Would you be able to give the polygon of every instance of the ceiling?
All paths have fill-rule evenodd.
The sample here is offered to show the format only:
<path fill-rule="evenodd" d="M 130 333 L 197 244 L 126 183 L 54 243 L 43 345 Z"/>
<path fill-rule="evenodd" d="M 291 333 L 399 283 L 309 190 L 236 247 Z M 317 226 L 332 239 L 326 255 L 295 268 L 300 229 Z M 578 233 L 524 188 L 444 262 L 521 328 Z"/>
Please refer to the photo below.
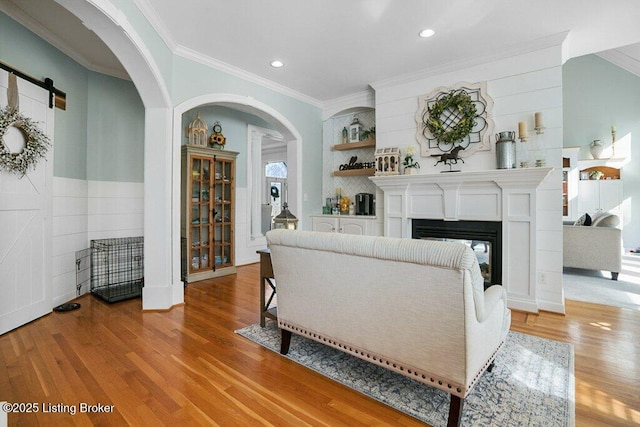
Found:
<path fill-rule="evenodd" d="M 640 45 L 622 47 L 640 42 L 640 3 L 636 0 L 539 0 L 533 1 L 511 0 L 244 0 L 133 0 L 174 53 L 216 65 L 241 75 L 258 78 L 321 103 L 367 90 L 369 86 L 394 78 L 435 70 L 453 69 L 457 64 L 483 61 L 520 53 L 543 46 L 546 40 L 555 40 L 568 32 L 568 58 L 607 50 L 602 56 L 640 74 Z M 53 0 L 0 0 L 0 9 L 88 69 L 127 79 L 127 74 L 117 59 L 95 34 Z M 422 39 L 417 36 L 423 28 L 432 28 L 436 33 L 432 38 Z M 274 58 L 286 64 L 277 70 L 268 65 Z"/>

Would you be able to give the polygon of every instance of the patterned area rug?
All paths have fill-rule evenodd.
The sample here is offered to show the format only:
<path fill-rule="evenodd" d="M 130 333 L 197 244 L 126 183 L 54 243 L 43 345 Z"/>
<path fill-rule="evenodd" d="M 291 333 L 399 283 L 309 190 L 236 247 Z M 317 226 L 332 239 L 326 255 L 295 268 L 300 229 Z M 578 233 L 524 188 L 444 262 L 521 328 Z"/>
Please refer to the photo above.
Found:
<path fill-rule="evenodd" d="M 504 347 L 499 353 L 492 373 L 485 372 L 465 401 L 462 420 L 462 426 L 573 426 L 575 422 L 574 391 L 574 358 L 572 345 L 510 331 Z M 292 338 L 289 354 L 285 357 L 433 426 L 446 426 L 450 399 L 448 394 L 344 353 L 294 334 Z M 235 332 L 275 352 L 279 352 L 280 334 L 275 322 L 269 321 L 264 329 L 258 323 Z"/>

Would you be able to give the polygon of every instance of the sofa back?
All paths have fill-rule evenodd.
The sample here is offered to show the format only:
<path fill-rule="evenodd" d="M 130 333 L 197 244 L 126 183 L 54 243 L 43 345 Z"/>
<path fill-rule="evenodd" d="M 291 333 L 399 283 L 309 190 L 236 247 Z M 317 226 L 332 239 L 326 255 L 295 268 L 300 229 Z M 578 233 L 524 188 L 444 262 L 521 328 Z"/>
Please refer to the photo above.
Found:
<path fill-rule="evenodd" d="M 469 323 L 478 324 L 484 315 L 484 283 L 476 257 L 471 248 L 459 243 L 286 230 L 273 230 L 267 233 L 277 290 L 278 321 L 280 326 L 297 332 L 296 328 L 308 334 L 331 338 L 331 344 L 352 346 L 382 359 L 402 361 L 403 366 L 422 372 L 435 372 L 457 384 L 469 384 L 469 378 L 481 367 L 469 366 L 468 347 L 473 346 Z"/>

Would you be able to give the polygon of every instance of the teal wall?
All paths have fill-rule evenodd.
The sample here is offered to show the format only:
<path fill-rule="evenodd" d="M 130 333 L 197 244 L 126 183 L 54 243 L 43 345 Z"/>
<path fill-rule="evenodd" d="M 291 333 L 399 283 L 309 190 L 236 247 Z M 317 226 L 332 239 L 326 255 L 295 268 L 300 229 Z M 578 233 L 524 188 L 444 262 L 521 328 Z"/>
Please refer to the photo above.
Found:
<path fill-rule="evenodd" d="M 134 85 L 129 81 L 110 77 L 88 70 L 4 14 L 0 12 L 0 61 L 38 79 L 51 78 L 55 86 L 67 94 L 66 110 L 54 109 L 54 176 L 86 180 L 143 182 L 144 108 Z"/>
<path fill-rule="evenodd" d="M 186 144 L 188 140 L 186 130 L 188 126 L 196 117 L 196 113 L 200 113 L 200 117 L 209 127 L 209 134 L 211 134 L 213 124 L 218 120 L 222 127 L 222 132 L 226 139 L 225 150 L 234 151 L 239 153 L 236 164 L 236 185 L 240 187 L 247 187 L 246 177 L 247 173 L 247 124 L 269 129 L 275 129 L 275 127 L 255 115 L 245 113 L 221 106 L 210 105 L 206 106 L 198 107 L 183 114 L 182 121 L 183 125 L 182 140 L 182 144 Z"/>
<path fill-rule="evenodd" d="M 55 86 L 67 94 L 67 104 L 66 111 L 55 109 L 54 148 L 54 176 L 82 179 L 87 179 L 86 160 L 88 74 L 86 69 L 4 14 L 0 12 L 0 60 L 17 69 L 38 79 L 51 78 Z"/>
<path fill-rule="evenodd" d="M 302 206 L 303 212 L 299 216 L 303 227 L 307 225 L 308 215 L 319 212 L 323 201 L 322 190 L 322 110 L 318 107 L 272 90 L 263 86 L 247 81 L 184 58 L 176 57 L 174 61 L 174 80 L 172 84 L 173 91 L 172 95 L 175 105 L 204 94 L 232 94 L 250 97 L 270 107 L 286 118 L 301 136 L 302 142 L 301 150 L 302 154 L 302 163 L 299 168 L 302 180 L 302 191 L 303 197 Z M 238 161 L 241 168 L 246 166 L 246 149 L 242 149 Z M 237 175 L 241 177 L 240 169 Z"/>
<path fill-rule="evenodd" d="M 144 135 L 145 117 L 143 104 L 132 82 L 89 71 L 88 117 L 87 124 L 88 133 L 87 144 L 87 179 L 98 181 L 144 182 Z"/>
<path fill-rule="evenodd" d="M 625 248 L 637 248 L 640 244 L 640 146 L 640 76 L 629 72 L 595 55 L 588 55 L 569 60 L 563 67 L 563 128 L 564 146 L 582 146 L 581 153 L 587 152 L 587 147 L 592 140 L 599 139 L 607 142 L 611 141 L 610 129 L 612 125 L 616 126 L 617 138 L 630 137 L 631 155 L 622 171 L 625 205 L 625 213 L 623 235 Z"/>

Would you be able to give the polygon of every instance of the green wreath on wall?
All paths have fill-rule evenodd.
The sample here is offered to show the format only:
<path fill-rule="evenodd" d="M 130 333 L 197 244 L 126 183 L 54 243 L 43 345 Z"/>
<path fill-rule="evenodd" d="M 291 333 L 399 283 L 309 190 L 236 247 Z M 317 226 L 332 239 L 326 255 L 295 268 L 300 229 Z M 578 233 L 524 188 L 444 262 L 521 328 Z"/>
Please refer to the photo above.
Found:
<path fill-rule="evenodd" d="M 34 167 L 39 159 L 44 158 L 51 144 L 47 135 L 39 129 L 36 123 L 30 118 L 23 115 L 17 110 L 6 106 L 0 113 L 0 167 L 8 171 L 19 175 L 24 176 L 30 167 Z M 15 153 L 10 152 L 5 144 L 3 139 L 7 131 L 10 127 L 14 127 L 21 131 L 25 137 L 26 143 L 22 151 Z"/>
<path fill-rule="evenodd" d="M 469 94 L 462 90 L 451 91 L 435 101 L 432 106 L 428 108 L 428 117 L 424 122 L 424 124 L 431 134 L 440 142 L 451 144 L 461 140 L 469 135 L 476 123 L 477 112 L 476 107 Z M 445 125 L 446 119 L 453 116 L 460 119 L 452 126 Z M 442 116 L 446 113 L 446 117 Z"/>

